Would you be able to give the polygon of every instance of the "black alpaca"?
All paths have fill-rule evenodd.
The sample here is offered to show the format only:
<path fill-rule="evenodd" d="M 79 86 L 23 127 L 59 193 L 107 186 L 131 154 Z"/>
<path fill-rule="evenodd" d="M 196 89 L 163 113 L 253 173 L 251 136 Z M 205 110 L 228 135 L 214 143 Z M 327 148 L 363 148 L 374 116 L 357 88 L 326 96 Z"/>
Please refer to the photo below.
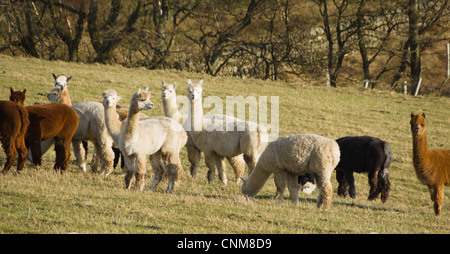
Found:
<path fill-rule="evenodd" d="M 340 161 L 336 168 L 336 178 L 339 184 L 338 189 L 338 195 L 345 197 L 348 191 L 351 198 L 355 198 L 355 189 L 353 172 L 362 173 L 368 173 L 370 189 L 368 200 L 375 200 L 381 192 L 381 199 L 384 204 L 387 201 L 390 189 L 389 170 L 393 155 L 389 143 L 378 138 L 367 136 L 351 136 L 347 137 L 343 137 L 336 140 L 340 148 L 341 154 Z"/>

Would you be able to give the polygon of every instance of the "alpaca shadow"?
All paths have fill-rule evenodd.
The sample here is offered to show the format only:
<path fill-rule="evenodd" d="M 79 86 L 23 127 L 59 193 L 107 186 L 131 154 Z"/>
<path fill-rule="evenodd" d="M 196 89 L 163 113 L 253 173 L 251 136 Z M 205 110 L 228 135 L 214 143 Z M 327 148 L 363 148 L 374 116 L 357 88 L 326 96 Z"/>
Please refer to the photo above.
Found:
<path fill-rule="evenodd" d="M 354 207 L 357 208 L 366 210 L 381 211 L 390 211 L 398 213 L 404 213 L 406 212 L 395 208 L 389 208 L 381 206 L 372 206 L 368 205 L 358 204 L 352 201 L 348 202 L 334 201 L 332 201 L 332 206 Z M 317 202 L 317 198 L 299 197 L 299 202 L 306 203 L 316 204 Z M 254 198 L 256 200 L 275 200 L 274 196 L 266 195 L 262 195 Z M 290 202 L 291 201 L 289 197 L 284 197 L 284 201 Z"/>

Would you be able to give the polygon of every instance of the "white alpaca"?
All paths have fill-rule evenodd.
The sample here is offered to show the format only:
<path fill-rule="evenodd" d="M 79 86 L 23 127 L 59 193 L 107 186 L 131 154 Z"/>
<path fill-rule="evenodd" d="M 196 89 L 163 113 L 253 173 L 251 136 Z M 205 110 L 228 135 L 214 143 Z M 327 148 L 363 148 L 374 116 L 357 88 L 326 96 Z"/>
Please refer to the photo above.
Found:
<path fill-rule="evenodd" d="M 72 144 L 77 163 L 80 168 L 83 172 L 86 172 L 86 160 L 85 151 L 82 145 L 82 140 L 90 140 L 94 145 L 95 160 L 93 158 L 92 168 L 93 172 L 97 170 L 98 162 L 99 158 L 101 165 L 100 175 L 102 172 L 106 177 L 113 171 L 114 153 L 111 147 L 113 142 L 111 137 L 106 128 L 105 123 L 104 110 L 102 104 L 95 102 L 86 102 L 74 105 L 71 105 L 70 96 L 67 89 L 67 82 L 71 77 L 67 78 L 63 75 L 57 76 L 53 75 L 55 78 L 55 87 L 47 94 L 47 98 L 52 102 L 64 103 L 71 106 L 79 116 L 79 125 L 72 139 Z M 53 138 L 45 141 L 41 142 L 41 150 L 45 153 L 54 142 Z"/>
<path fill-rule="evenodd" d="M 188 139 L 185 146 L 187 149 L 188 159 L 190 163 L 190 171 L 193 178 L 196 178 L 198 170 L 198 166 L 201 159 L 201 151 L 198 149 L 189 133 L 189 124 L 190 123 L 186 122 L 187 117 L 185 114 L 184 116 L 179 112 L 176 97 L 176 83 L 172 84 L 168 84 L 162 81 L 162 91 L 161 95 L 165 116 L 173 119 L 177 121 L 182 124 L 188 135 Z M 227 157 L 227 159 L 234 170 L 235 174 L 235 180 L 237 183 L 240 182 L 240 178 L 243 174 L 245 169 L 245 162 L 242 155 L 239 155 L 234 157 Z M 227 179 L 225 173 L 225 164 L 221 162 L 223 169 L 224 173 L 219 175 L 220 180 L 225 184 L 227 183 Z M 208 115 L 204 115 L 204 121 L 211 122 L 211 118 L 215 116 Z M 209 132 L 205 133 L 206 136 Z"/>
<path fill-rule="evenodd" d="M 182 126 L 173 119 L 165 117 L 151 117 L 139 120 L 139 111 L 153 108 L 153 104 L 150 100 L 150 92 L 139 90 L 131 97 L 128 117 L 125 123 L 122 123 L 117 119 L 115 110 L 117 102 L 120 98 L 114 90 L 108 90 L 103 92 L 105 116 L 106 125 L 115 143 L 118 143 L 119 147 L 125 158 L 127 166 L 127 173 L 125 179 L 125 187 L 130 189 L 132 177 L 135 176 L 136 180 L 136 185 L 139 190 L 143 190 L 146 170 L 147 157 L 150 156 L 155 175 L 149 188 L 151 190 L 155 189 L 166 173 L 168 176 L 168 182 L 167 193 L 172 191 L 178 174 L 182 172 L 181 162 L 179 156 L 180 151 L 187 141 L 187 136 Z"/>
<path fill-rule="evenodd" d="M 188 80 L 188 97 L 190 101 L 189 116 L 187 121 L 190 125 L 191 130 L 189 132 L 196 146 L 204 153 L 205 159 L 205 163 L 209 169 L 208 174 L 208 178 L 210 183 L 214 177 L 214 173 L 217 167 L 219 175 L 223 175 L 223 169 L 224 157 L 234 157 L 243 154 L 244 159 L 248 166 L 249 175 L 256 164 L 260 155 L 266 146 L 268 141 L 268 133 L 265 127 L 252 122 L 240 120 L 232 116 L 214 115 L 210 118 L 203 117 L 202 94 L 202 90 L 203 80 L 195 84 Z"/>
<path fill-rule="evenodd" d="M 325 210 L 331 205 L 332 189 L 330 178 L 333 171 L 339 162 L 340 158 L 340 150 L 336 141 L 318 135 L 310 134 L 299 134 L 284 137 L 280 137 L 270 143 L 260 157 L 256 166 L 247 179 L 243 179 L 244 182 L 241 190 L 243 194 L 250 198 L 254 198 L 259 192 L 271 174 L 273 173 L 276 187 L 276 198 L 278 202 L 281 202 L 284 190 L 287 184 L 292 202 L 296 205 L 298 204 L 298 176 L 308 172 L 314 175 L 319 191 L 319 195 L 317 201 L 317 208 L 323 207 Z"/>

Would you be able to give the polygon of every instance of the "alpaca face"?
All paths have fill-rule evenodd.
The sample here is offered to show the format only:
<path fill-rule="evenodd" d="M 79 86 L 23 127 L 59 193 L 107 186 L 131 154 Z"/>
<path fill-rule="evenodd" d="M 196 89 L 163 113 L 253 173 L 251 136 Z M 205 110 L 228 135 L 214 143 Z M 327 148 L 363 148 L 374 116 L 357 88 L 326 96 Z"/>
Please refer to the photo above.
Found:
<path fill-rule="evenodd" d="M 118 96 L 116 92 L 112 90 L 107 90 L 105 91 L 104 91 L 102 95 L 103 95 L 103 105 L 109 107 L 116 107 L 117 102 L 120 100 L 120 96 Z"/>
<path fill-rule="evenodd" d="M 176 90 L 176 83 L 172 84 L 167 84 L 163 81 L 161 97 L 163 99 L 169 99 L 175 97 L 176 93 L 175 88 Z"/>
<path fill-rule="evenodd" d="M 67 77 L 63 75 L 56 76 L 54 73 L 53 76 L 55 80 L 55 86 L 59 86 L 63 88 L 67 87 L 67 85 L 68 81 L 72 78 L 71 77 Z"/>
<path fill-rule="evenodd" d="M 23 106 L 24 104 L 26 89 L 25 89 L 22 91 L 14 91 L 11 87 L 10 90 L 10 101 L 14 101 L 13 102 Z"/>
<path fill-rule="evenodd" d="M 54 87 L 47 95 L 48 100 L 53 103 L 60 102 L 61 88 L 60 86 L 56 86 L 58 87 Z"/>
<path fill-rule="evenodd" d="M 202 88 L 203 80 L 200 80 L 200 82 L 195 84 L 192 83 L 191 80 L 188 80 L 188 93 L 187 98 L 188 96 L 189 100 L 194 101 L 198 100 L 202 98 Z"/>
<path fill-rule="evenodd" d="M 138 109 L 141 110 L 146 110 L 151 109 L 155 106 L 154 105 L 150 100 L 150 93 L 146 91 L 142 91 L 144 92 L 139 92 L 136 94 L 136 98 L 135 100 L 137 103 Z"/>
<path fill-rule="evenodd" d="M 422 135 L 425 131 L 426 122 L 425 117 L 425 113 L 424 113 L 421 115 L 414 115 L 412 112 L 411 114 L 411 121 L 410 119 L 411 130 L 413 134 Z"/>

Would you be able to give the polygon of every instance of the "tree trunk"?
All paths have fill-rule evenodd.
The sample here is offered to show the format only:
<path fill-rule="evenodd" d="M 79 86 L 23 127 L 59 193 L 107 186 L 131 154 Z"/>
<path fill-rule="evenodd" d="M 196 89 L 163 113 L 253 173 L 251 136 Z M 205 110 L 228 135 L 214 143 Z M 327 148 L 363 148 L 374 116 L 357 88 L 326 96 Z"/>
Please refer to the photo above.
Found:
<path fill-rule="evenodd" d="M 420 77 L 421 71 L 420 53 L 419 40 L 418 17 L 418 0 L 409 0 L 409 7 L 408 11 L 409 21 L 409 32 L 410 50 L 410 54 L 411 86 L 412 84 L 411 94 L 413 95 L 415 94 Z"/>

